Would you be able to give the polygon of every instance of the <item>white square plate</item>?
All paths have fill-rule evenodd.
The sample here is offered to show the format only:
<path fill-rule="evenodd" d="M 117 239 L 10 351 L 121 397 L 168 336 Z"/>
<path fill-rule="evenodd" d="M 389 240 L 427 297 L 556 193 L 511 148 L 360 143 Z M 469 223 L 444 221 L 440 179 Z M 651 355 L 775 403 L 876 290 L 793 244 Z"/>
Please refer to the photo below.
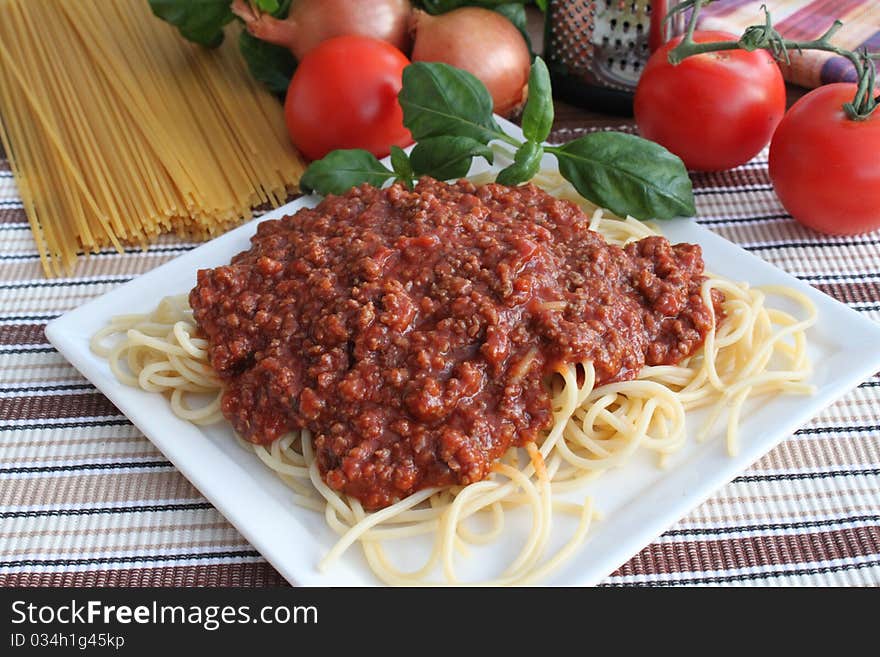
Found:
<path fill-rule="evenodd" d="M 588 541 L 546 584 L 592 585 L 604 578 L 679 519 L 826 406 L 880 368 L 880 327 L 842 304 L 687 219 L 662 222 L 662 231 L 671 240 L 701 244 L 708 269 L 729 278 L 757 285 L 788 285 L 805 293 L 818 305 L 819 321 L 808 333 L 814 367 L 815 396 L 766 396 L 750 406 L 741 423 L 739 454 L 727 456 L 720 422 L 712 439 L 698 445 L 691 439 L 666 469 L 659 469 L 653 460 L 639 455 L 623 467 L 603 475 L 576 497 L 591 494 L 604 519 L 593 524 Z M 293 505 L 290 490 L 255 457 L 238 447 L 228 424 L 200 428 L 176 417 L 163 396 L 119 384 L 105 362 L 89 350 L 89 338 L 115 315 L 150 311 L 163 296 L 187 292 L 194 285 L 197 269 L 226 264 L 232 256 L 248 247 L 258 221 L 281 217 L 319 200 L 306 196 L 207 243 L 49 323 L 45 332 L 53 345 L 124 413 L 285 578 L 295 585 L 365 585 L 378 584 L 356 547 L 352 549 L 327 573 L 319 573 L 315 566 L 336 540 L 320 514 Z M 466 571 L 486 574 L 498 572 L 502 557 L 479 554 Z M 415 564 L 420 550 L 409 543 L 407 559 Z M 505 130 L 521 135 L 516 127 L 504 121 Z M 689 418 L 690 432 L 700 425 Z"/>

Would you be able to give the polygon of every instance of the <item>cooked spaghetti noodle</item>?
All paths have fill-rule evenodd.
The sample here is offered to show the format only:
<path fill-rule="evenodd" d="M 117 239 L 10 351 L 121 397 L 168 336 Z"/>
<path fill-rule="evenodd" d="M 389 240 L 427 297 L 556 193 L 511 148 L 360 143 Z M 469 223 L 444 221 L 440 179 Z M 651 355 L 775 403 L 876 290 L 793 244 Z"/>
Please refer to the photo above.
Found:
<path fill-rule="evenodd" d="M 595 387 L 595 373 L 590 362 L 563 366 L 551 382 L 553 423 L 542 439 L 524 449 L 511 448 L 493 469 L 491 478 L 464 486 L 423 489 L 379 511 L 366 512 L 358 500 L 338 493 L 322 481 L 309 431 L 288 433 L 267 447 L 239 440 L 243 448 L 253 452 L 291 488 L 294 502 L 322 514 L 339 539 L 318 566 L 326 570 L 350 547 L 358 542 L 371 569 L 384 582 L 391 585 L 462 584 L 455 561 L 459 555 L 504 537 L 507 512 L 518 507 L 528 510 L 532 525 L 517 555 L 497 577 L 480 584 L 519 585 L 537 582 L 562 565 L 584 541 L 596 514 L 589 498 L 578 505 L 559 496 L 579 489 L 606 470 L 623 465 L 639 449 L 656 453 L 661 463 L 686 442 L 687 411 L 708 407 L 708 419 L 697 435 L 703 440 L 726 413 L 727 449 L 733 454 L 738 446 L 737 426 L 746 399 L 769 393 L 810 394 L 810 365 L 806 351 L 805 331 L 816 319 L 816 310 L 809 298 L 790 288 L 755 288 L 710 275 L 701 288 L 708 307 L 712 289 L 723 290 L 725 320 L 708 335 L 702 349 L 676 366 L 643 367 L 637 379 Z M 179 416 L 202 425 L 220 420 L 220 385 L 207 360 L 206 341 L 196 337 L 196 327 L 185 296 L 166 298 L 152 314 L 119 317 L 92 338 L 92 350 L 107 358 L 115 375 L 126 384 L 169 394 L 173 410 Z M 594 210 L 590 226 L 612 244 L 621 245 L 657 233 L 641 222 L 604 218 L 601 210 Z M 433 536 L 433 548 L 421 567 L 406 572 L 393 561 L 383 544 L 421 535 Z M 548 556 L 553 512 L 574 516 L 578 525 L 563 546 Z M 534 181 L 552 194 L 587 205 L 558 175 L 543 173 Z M 786 296 L 804 309 L 801 319 L 766 305 L 769 296 Z M 470 526 L 475 517 L 484 520 L 481 532 Z"/>
<path fill-rule="evenodd" d="M 0 0 L 0 139 L 9 159 L 47 277 L 72 271 L 78 252 L 96 252 L 105 247 L 121 249 L 124 244 L 145 246 L 156 234 L 167 232 L 200 239 L 219 234 L 250 216 L 252 208 L 262 204 L 281 205 L 295 186 L 304 167 L 286 133 L 281 104 L 250 77 L 231 33 L 222 47 L 210 52 L 179 39 L 173 28 L 153 16 L 146 1 L 104 0 Z"/>

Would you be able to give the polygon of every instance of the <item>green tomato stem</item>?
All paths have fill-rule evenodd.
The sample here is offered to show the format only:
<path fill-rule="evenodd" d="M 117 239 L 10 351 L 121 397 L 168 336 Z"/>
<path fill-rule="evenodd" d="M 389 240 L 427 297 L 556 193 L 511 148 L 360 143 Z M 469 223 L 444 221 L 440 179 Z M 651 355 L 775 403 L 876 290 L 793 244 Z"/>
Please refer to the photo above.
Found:
<path fill-rule="evenodd" d="M 693 0 L 692 11 L 685 34 L 680 43 L 667 54 L 670 64 L 677 65 L 687 57 L 706 53 L 740 49 L 751 51 L 761 48 L 768 51 L 777 59 L 789 62 L 789 51 L 815 50 L 828 52 L 847 58 L 853 65 L 857 74 L 858 82 L 856 94 L 853 101 L 844 105 L 844 109 L 851 120 L 867 120 L 877 108 L 878 100 L 873 93 L 876 77 L 875 59 L 880 59 L 880 53 L 870 54 L 866 52 L 858 53 L 834 45 L 830 41 L 843 25 L 842 21 L 836 20 L 823 35 L 816 39 L 807 41 L 795 41 L 782 38 L 772 25 L 770 11 L 764 5 L 765 19 L 764 25 L 748 27 L 739 41 L 704 42 L 696 43 L 693 38 L 699 12 L 706 0 Z"/>
<path fill-rule="evenodd" d="M 497 139 L 518 148 L 523 145 L 524 142 L 517 139 L 503 132 L 494 133 Z"/>

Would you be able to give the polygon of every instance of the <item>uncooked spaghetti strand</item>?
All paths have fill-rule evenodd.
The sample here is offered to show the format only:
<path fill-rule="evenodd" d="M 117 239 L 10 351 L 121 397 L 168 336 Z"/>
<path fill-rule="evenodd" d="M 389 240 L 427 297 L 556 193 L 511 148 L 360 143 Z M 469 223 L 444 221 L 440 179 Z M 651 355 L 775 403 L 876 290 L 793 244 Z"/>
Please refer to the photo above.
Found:
<path fill-rule="evenodd" d="M 84 199 L 106 231 L 114 247 L 121 251 L 123 247 L 113 233 L 106 218 L 101 212 L 94 198 L 89 191 L 80 173 L 69 157 L 58 135 L 46 122 L 42 107 L 29 88 L 27 84 L 19 75 L 8 52 L 0 41 L 0 59 L 6 67 L 13 72 L 13 76 L 19 86 L 20 90 L 31 106 L 34 112 L 33 116 L 41 125 L 57 153 L 61 164 L 82 192 Z"/>

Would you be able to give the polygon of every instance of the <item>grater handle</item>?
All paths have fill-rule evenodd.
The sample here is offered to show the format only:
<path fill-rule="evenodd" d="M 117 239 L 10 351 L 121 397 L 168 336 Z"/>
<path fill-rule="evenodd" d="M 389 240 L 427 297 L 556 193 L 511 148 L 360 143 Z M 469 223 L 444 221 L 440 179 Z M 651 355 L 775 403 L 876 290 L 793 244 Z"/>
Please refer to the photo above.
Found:
<path fill-rule="evenodd" d="M 667 41 L 667 37 L 664 20 L 668 10 L 668 4 L 667 0 L 653 0 L 651 4 L 651 16 L 650 21 L 648 46 L 651 53 L 655 51 Z"/>

